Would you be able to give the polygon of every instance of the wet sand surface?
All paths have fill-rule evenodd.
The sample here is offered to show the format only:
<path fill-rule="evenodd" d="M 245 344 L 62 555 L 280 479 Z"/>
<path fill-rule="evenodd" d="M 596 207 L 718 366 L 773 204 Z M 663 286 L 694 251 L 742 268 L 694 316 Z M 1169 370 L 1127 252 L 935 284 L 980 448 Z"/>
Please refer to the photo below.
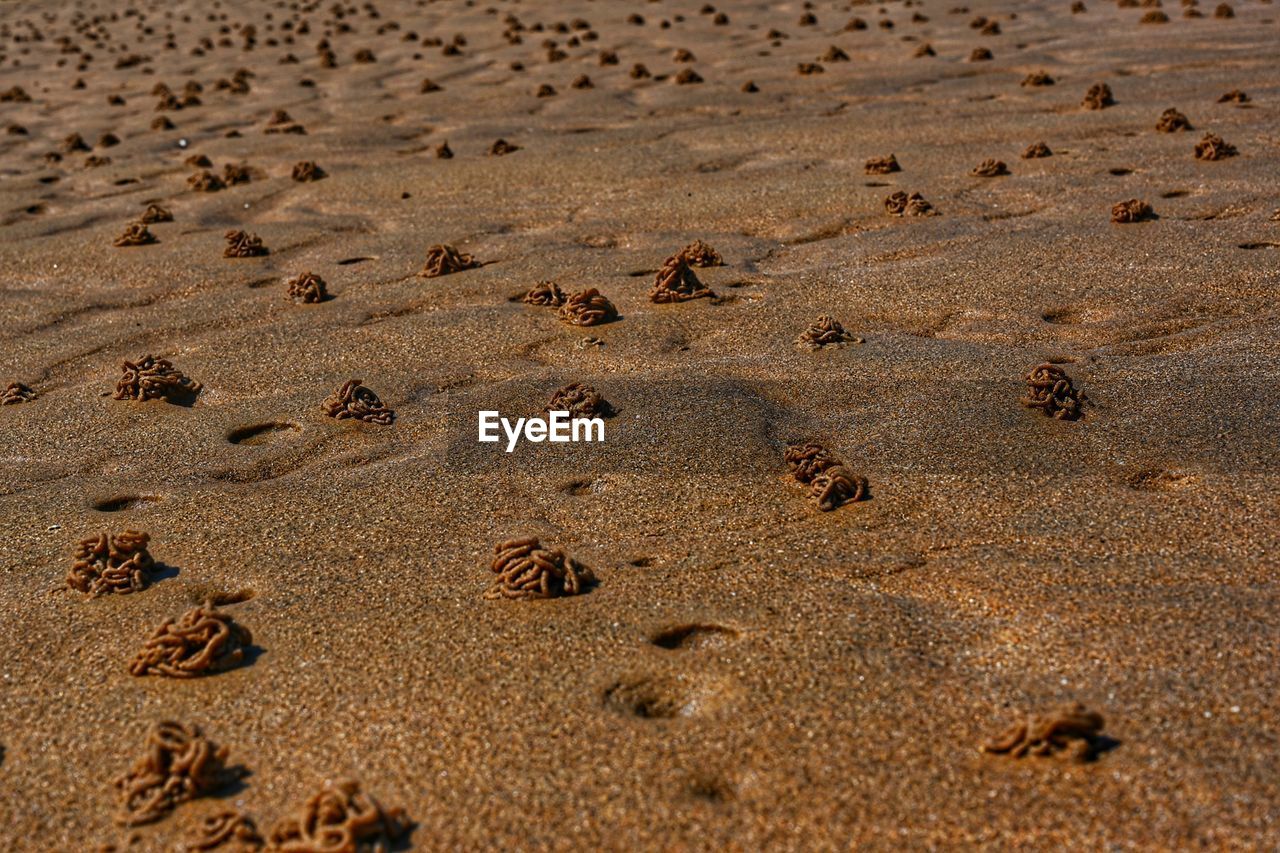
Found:
<path fill-rule="evenodd" d="M 239 808 L 266 834 L 328 780 L 349 778 L 417 824 L 396 849 L 892 849 L 959 846 L 1269 849 L 1280 830 L 1277 590 L 1280 230 L 1280 7 L 1238 0 L 1231 18 L 1146 7 L 1058 2 L 833 4 L 652 2 L 85 3 L 0 7 L 0 95 L 0 158 L 0 387 L 23 382 L 35 399 L 0 407 L 0 839 L 16 850 L 173 849 L 214 812 Z M 116 780 L 142 753 L 149 726 L 166 718 L 199 726 L 247 775 L 135 830 L 119 826 Z M 159 623 L 211 598 L 252 632 L 253 649 L 234 669 L 189 679 L 131 675 L 129 663 Z M 532 416 L 567 382 L 587 382 L 613 405 L 604 444 L 477 444 L 476 411 Z M 531 534 L 571 555 L 598 579 L 587 594 L 543 600 L 487 600 L 494 544 Z M 1073 701 L 1106 718 L 1094 761 L 984 753 L 978 748 L 1020 718 Z M 83 537 L 146 530 L 158 569 L 142 591 L 89 598 L 64 583 Z M 868 498 L 821 513 L 782 460 L 792 442 L 824 444 L 869 482 Z M 203 385 L 188 404 L 113 399 L 122 364 L 149 352 Z M 697 238 L 715 247 L 725 264 L 695 270 L 716 297 L 656 305 L 649 292 L 663 261 Z M 572 293 L 595 286 L 617 306 L 617 321 L 580 329 L 519 298 L 544 279 Z M 1080 420 L 1058 420 L 1020 404 L 1030 369 L 1053 361 L 1088 398 Z M 326 417 L 322 401 L 357 376 L 397 414 L 390 426 Z M 251 168 L 250 180 L 207 193 L 189 187 L 192 155 Z M 437 243 L 471 254 L 481 266 L 432 279 L 416 275 Z M 823 314 L 862 341 L 810 351 L 795 338 Z M 145 246 L 112 245 L 151 202 L 172 212 Z M 291 302 L 285 282 L 307 271 L 324 279 L 331 299 Z M 885 198 L 918 191 L 937 215 L 890 216 Z M 267 256 L 224 258 L 231 230 L 260 236 Z M 1151 204 L 1147 221 L 1114 225 L 1111 207 L 1131 198 Z M 1210 132 L 1238 149 L 1235 156 L 1198 160 L 1195 145 Z M 1094 83 L 1107 83 L 1115 103 L 1093 110 L 1081 103 Z M 1192 130 L 1157 132 L 1168 107 L 1185 113 Z M 866 175 L 864 161 L 893 153 L 901 171 Z M 322 180 L 293 181 L 300 160 L 318 164 Z M 1005 162 L 1009 175 L 971 175 L 989 157 Z M 1042 70 L 1054 85 L 1021 85 Z M 1052 156 L 1021 158 L 1038 141 Z"/>

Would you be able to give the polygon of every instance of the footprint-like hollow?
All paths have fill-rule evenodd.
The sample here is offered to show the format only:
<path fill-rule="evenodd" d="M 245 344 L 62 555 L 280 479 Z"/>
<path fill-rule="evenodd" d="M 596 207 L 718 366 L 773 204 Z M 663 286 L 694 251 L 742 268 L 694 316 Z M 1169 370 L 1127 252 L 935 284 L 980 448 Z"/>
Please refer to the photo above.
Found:
<path fill-rule="evenodd" d="M 691 716 L 697 711 L 698 704 L 696 692 L 689 680 L 667 675 L 634 675 L 624 677 L 608 685 L 602 693 L 605 706 L 617 712 L 643 719 L 670 719 Z"/>
<path fill-rule="evenodd" d="M 1124 476 L 1124 481 L 1130 488 L 1140 491 L 1172 491 L 1196 487 L 1200 479 L 1193 474 L 1186 472 L 1156 468 L 1140 469 Z"/>
<path fill-rule="evenodd" d="M 594 490 L 595 481 L 590 479 L 572 479 L 561 484 L 559 488 L 561 492 L 568 495 L 575 496 L 585 496 L 591 494 Z"/>
<path fill-rule="evenodd" d="M 601 693 L 603 705 L 616 713 L 644 720 L 669 720 L 704 716 L 714 713 L 734 700 L 739 691 L 734 682 L 728 679 L 708 676 L 704 673 L 671 673 L 650 672 L 627 674 L 608 684 Z"/>
<path fill-rule="evenodd" d="M 1081 322 L 1081 314 L 1078 310 L 1067 307 L 1053 307 L 1042 312 L 1042 320 L 1047 323 L 1059 325 L 1072 325 Z"/>
<path fill-rule="evenodd" d="M 254 424 L 234 428 L 227 433 L 226 439 L 229 443 L 237 445 L 260 445 L 268 443 L 281 437 L 286 433 L 299 431 L 301 427 L 297 423 L 279 421 Z"/>
<path fill-rule="evenodd" d="M 715 804 L 721 804 L 729 802 L 736 798 L 737 792 L 733 783 L 726 778 L 705 770 L 700 770 L 689 773 L 684 786 L 686 794 L 693 799 Z"/>
<path fill-rule="evenodd" d="M 692 650 L 721 647 L 728 644 L 738 637 L 739 631 L 729 627 L 710 623 L 686 623 L 664 628 L 651 636 L 650 641 L 653 645 L 669 650 Z"/>
<path fill-rule="evenodd" d="M 188 587 L 185 591 L 185 597 L 191 604 L 202 604 L 210 601 L 217 606 L 226 606 L 242 603 L 250 600 L 255 597 L 256 592 L 250 588 L 226 589 L 208 584 L 195 584 Z"/>
<path fill-rule="evenodd" d="M 94 501 L 91 506 L 96 512 L 111 513 L 134 509 L 158 502 L 161 498 L 151 495 L 133 495 L 118 495 Z"/>

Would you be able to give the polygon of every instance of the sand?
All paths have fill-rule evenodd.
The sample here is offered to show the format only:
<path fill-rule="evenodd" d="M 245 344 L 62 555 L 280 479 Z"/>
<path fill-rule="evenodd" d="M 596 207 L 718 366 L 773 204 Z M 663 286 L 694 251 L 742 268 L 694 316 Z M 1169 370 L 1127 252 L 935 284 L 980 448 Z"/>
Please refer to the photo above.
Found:
<path fill-rule="evenodd" d="M 0 382 L 30 385 L 36 399 L 0 408 L 0 845 L 13 850 L 174 849 L 211 813 L 237 807 L 267 832 L 328 780 L 349 778 L 417 824 L 398 849 L 893 849 L 970 846 L 1274 849 L 1280 812 L 1277 408 L 1280 82 L 1274 60 L 1280 8 L 1237 0 L 1232 18 L 1188 18 L 1170 1 L 1166 23 L 1139 23 L 1153 9 L 1059 2 L 836 4 L 718 2 L 725 25 L 695 2 L 434 3 L 302 4 L 236 2 L 132 4 L 6 2 L 0 12 L 0 93 L 19 86 L 31 99 L 1 104 L 0 167 Z M 199 726 L 247 776 L 136 831 L 118 827 L 115 780 L 140 756 L 149 727 L 165 718 Z M 255 649 L 239 667 L 192 680 L 130 674 L 129 663 L 158 624 L 211 597 L 251 632 Z M 568 382 L 587 382 L 614 407 L 604 444 L 524 444 L 511 454 L 475 440 L 478 410 L 534 415 Z M 586 594 L 545 600 L 488 600 L 494 544 L 530 534 L 567 552 L 599 580 Z M 1105 717 L 1106 748 L 1092 761 L 985 754 L 978 748 L 1018 719 L 1077 700 Z M 143 529 L 160 569 L 141 592 L 88 599 L 63 581 L 84 536 Z M 869 483 L 869 498 L 821 513 L 781 459 L 791 441 L 822 443 Z M 192 405 L 112 399 L 124 360 L 162 357 L 203 386 Z M 656 305 L 648 295 L 663 261 L 696 238 L 716 247 L 725 265 L 695 270 L 716 297 Z M 618 308 L 617 322 L 577 329 L 518 298 L 544 279 L 572 293 L 595 286 Z M 1051 359 L 1089 399 L 1081 420 L 1056 420 L 1020 404 L 1030 369 Z M 357 377 L 397 414 L 390 426 L 325 416 L 323 400 Z M 188 187 L 191 155 L 251 167 L 250 180 L 209 194 Z M 173 212 L 147 246 L 112 245 L 151 201 Z M 437 243 L 471 254 L 482 266 L 431 279 L 416 275 Z M 824 314 L 863 342 L 810 350 L 795 339 Z M 920 193 L 937 215 L 891 217 L 883 202 L 892 192 Z M 323 278 L 330 300 L 291 302 L 287 281 L 306 272 Z M 226 231 L 258 235 L 268 256 L 224 258 Z M 1193 151 L 1206 132 L 1221 135 L 1239 154 L 1203 161 Z M 1155 218 L 1113 225 L 1113 204 L 1146 200 Z M 158 81 L 180 101 L 194 79 L 200 104 L 156 112 Z M 1192 131 L 1156 132 L 1167 107 L 1185 113 Z M 901 171 L 866 175 L 864 161 L 893 153 Z M 1115 104 L 1088 110 L 1084 95 L 1103 81 Z M 45 162 L 75 132 L 92 148 Z M 296 183 L 297 162 L 314 161 L 328 176 Z M 972 175 L 988 158 L 1005 162 L 1009 175 Z M 525 25 L 517 45 L 504 37 L 508 12 Z M 1054 86 L 1019 85 L 1043 69 Z M 1042 140 L 1052 157 L 1020 158 Z M 499 137 L 519 150 L 490 156 Z M 338 67 L 321 67 L 324 38 Z"/>

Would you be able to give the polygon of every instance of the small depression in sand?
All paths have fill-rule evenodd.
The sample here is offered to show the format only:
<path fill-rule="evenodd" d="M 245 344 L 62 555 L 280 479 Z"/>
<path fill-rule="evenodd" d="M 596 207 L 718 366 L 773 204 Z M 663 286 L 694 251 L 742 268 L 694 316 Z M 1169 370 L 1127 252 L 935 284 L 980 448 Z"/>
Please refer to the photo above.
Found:
<path fill-rule="evenodd" d="M 602 696 L 604 706 L 617 713 L 645 720 L 657 720 L 686 718 L 711 714 L 729 702 L 732 692 L 722 683 L 687 674 L 654 674 L 634 673 L 619 678 L 604 688 Z"/>
<path fill-rule="evenodd" d="M 235 588 L 225 588 L 206 583 L 193 583 L 184 587 L 183 592 L 184 599 L 194 606 L 207 602 L 211 602 L 216 606 L 227 606 L 246 602 L 255 597 L 256 593 L 253 589 L 245 587 Z"/>
<path fill-rule="evenodd" d="M 226 438 L 229 443 L 237 445 L 246 445 L 253 446 L 269 444 L 279 441 L 290 434 L 300 431 L 301 427 L 294 422 L 267 422 L 237 427 L 228 432 Z"/>
<path fill-rule="evenodd" d="M 1192 488 L 1199 484 L 1200 478 L 1188 472 L 1161 468 L 1147 468 L 1128 473 L 1122 478 L 1126 485 L 1135 490 L 1142 491 L 1177 491 Z"/>
<path fill-rule="evenodd" d="M 1073 325 L 1082 321 L 1081 312 L 1075 309 L 1067 307 L 1057 307 L 1046 309 L 1042 314 L 1042 318 L 1044 322 L 1057 325 Z"/>
<path fill-rule="evenodd" d="M 94 510 L 103 513 L 113 513 L 145 507 L 160 501 L 161 497 L 150 495 L 117 495 L 94 501 L 91 505 Z"/>
<path fill-rule="evenodd" d="M 684 789 L 686 794 L 693 799 L 717 805 L 728 803 L 737 798 L 737 790 L 732 782 L 711 772 L 701 770 L 691 773 L 685 783 Z"/>
<path fill-rule="evenodd" d="M 597 492 L 602 491 L 602 485 L 599 480 L 583 479 L 573 479 L 562 483 L 559 487 L 560 491 L 567 495 L 576 496 L 586 496 Z"/>
<path fill-rule="evenodd" d="M 738 632 L 734 629 L 724 626 L 708 623 L 691 623 L 677 625 L 663 629 L 652 636 L 650 642 L 657 647 L 670 650 L 692 650 L 723 647 L 737 638 Z"/>

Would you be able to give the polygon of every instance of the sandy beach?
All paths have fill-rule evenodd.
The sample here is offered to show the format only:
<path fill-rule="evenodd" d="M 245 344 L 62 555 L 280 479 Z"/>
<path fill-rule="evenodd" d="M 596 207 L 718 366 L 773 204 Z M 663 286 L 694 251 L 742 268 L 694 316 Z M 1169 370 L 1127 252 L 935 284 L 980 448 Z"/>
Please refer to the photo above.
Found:
<path fill-rule="evenodd" d="M 763 0 L 328 2 L 21 0 L 0 4 L 0 711 L 0 848 L 18 851 L 696 850 L 1131 849 L 1275 850 L 1280 832 L 1280 311 L 1280 6 L 1265 2 L 767 2 Z M 477 413 L 534 417 L 559 399 L 603 413 L 603 443 L 479 443 Z"/>

